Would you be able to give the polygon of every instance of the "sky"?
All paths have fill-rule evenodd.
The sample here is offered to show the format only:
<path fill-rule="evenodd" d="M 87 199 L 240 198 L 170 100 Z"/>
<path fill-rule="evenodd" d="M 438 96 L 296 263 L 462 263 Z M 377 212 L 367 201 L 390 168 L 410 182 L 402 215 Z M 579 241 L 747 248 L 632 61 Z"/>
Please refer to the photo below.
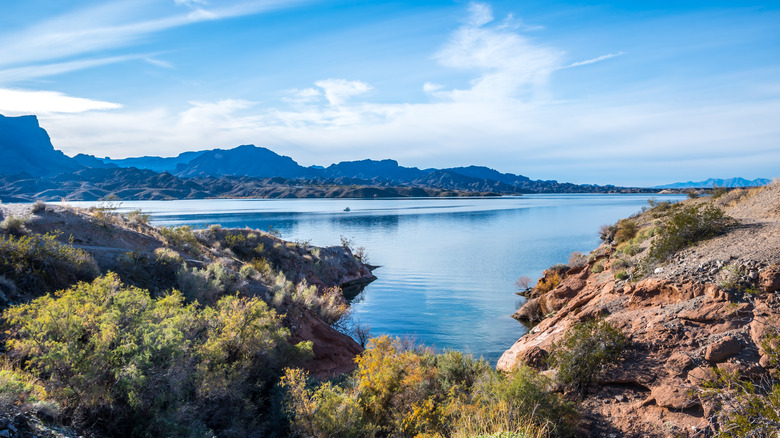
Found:
<path fill-rule="evenodd" d="M 722 1 L 637 1 L 587 2 L 527 0 L 480 2 L 456 1 L 178 0 L 40 0 L 0 1 L 0 115 L 36 114 L 57 148 L 71 156 L 80 153 L 119 158 L 148 155 L 173 156 L 181 152 L 254 144 L 291 157 L 303 165 L 324 165 L 347 160 L 393 158 L 403 165 L 424 168 L 481 165 L 538 179 L 583 183 L 648 186 L 713 177 L 780 178 L 780 2 Z"/>

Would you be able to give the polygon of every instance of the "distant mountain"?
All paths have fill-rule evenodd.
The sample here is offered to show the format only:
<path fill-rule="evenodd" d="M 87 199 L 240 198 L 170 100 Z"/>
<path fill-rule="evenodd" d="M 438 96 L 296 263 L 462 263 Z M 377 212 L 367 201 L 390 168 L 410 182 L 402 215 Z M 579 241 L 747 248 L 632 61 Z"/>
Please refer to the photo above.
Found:
<path fill-rule="evenodd" d="M 182 177 L 222 176 L 244 176 L 264 178 L 269 177 L 296 178 L 307 178 L 321 175 L 321 171 L 301 166 L 289 157 L 279 155 L 269 149 L 252 145 L 243 145 L 229 150 L 217 149 L 206 151 L 188 163 L 178 165 L 175 175 Z"/>
<path fill-rule="evenodd" d="M 762 186 L 771 183 L 771 180 L 766 178 L 760 178 L 753 180 L 749 180 L 739 177 L 726 179 L 719 179 L 711 178 L 704 181 L 694 182 L 679 182 L 665 185 L 657 186 L 654 188 L 665 189 L 700 188 L 725 187 L 729 188 Z"/>
<path fill-rule="evenodd" d="M 84 154 L 78 154 L 72 158 L 83 166 L 89 168 L 114 168 L 119 167 L 115 164 L 107 162 L 103 159 L 98 158 L 92 155 Z"/>
<path fill-rule="evenodd" d="M 389 159 L 380 160 L 380 161 L 367 159 L 358 161 L 348 161 L 330 165 L 324 170 L 324 174 L 328 177 L 333 178 L 341 177 L 354 178 L 369 180 L 376 178 L 383 180 L 399 182 L 410 182 L 419 178 L 425 177 L 429 172 L 424 171 L 417 168 L 411 168 L 400 166 L 397 161 Z"/>
<path fill-rule="evenodd" d="M 166 157 L 148 156 L 118 159 L 113 159 L 107 158 L 103 160 L 106 163 L 115 165 L 119 167 L 128 168 L 133 167 L 141 169 L 147 169 L 159 172 L 174 172 L 180 165 L 188 163 L 202 155 L 208 151 L 191 151 L 184 152 L 175 157 Z"/>
<path fill-rule="evenodd" d="M 0 115 L 0 174 L 9 174 L 26 173 L 33 176 L 51 175 L 63 172 L 71 172 L 85 168 L 76 161 L 54 148 L 46 131 L 40 127 L 36 116 L 7 117 Z"/>

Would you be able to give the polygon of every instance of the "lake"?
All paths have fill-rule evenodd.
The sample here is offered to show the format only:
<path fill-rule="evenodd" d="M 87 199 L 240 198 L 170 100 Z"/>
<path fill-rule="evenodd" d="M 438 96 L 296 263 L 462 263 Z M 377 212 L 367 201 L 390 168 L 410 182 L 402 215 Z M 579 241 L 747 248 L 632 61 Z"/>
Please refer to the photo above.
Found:
<path fill-rule="evenodd" d="M 485 358 L 494 363 L 527 329 L 510 316 L 525 299 L 516 295 L 515 281 L 522 276 L 529 276 L 534 282 L 548 266 L 567 262 L 572 251 L 587 253 L 599 244 L 598 229 L 640 210 L 651 197 L 661 200 L 680 200 L 681 196 L 656 196 L 633 194 L 551 194 L 493 198 L 312 199 L 271 199 L 151 201 L 125 201 L 119 210 L 126 211 L 138 208 L 149 214 L 154 225 L 191 225 L 195 227 L 217 224 L 228 227 L 276 228 L 287 241 L 307 241 L 316 246 L 340 245 L 342 236 L 365 248 L 369 263 L 381 266 L 373 272 L 379 278 L 352 301 L 352 312 L 361 324 L 370 326 L 372 335 L 386 334 L 413 338 L 418 342 L 441 349 L 459 349 Z M 70 203 L 74 205 L 90 205 L 95 203 Z"/>

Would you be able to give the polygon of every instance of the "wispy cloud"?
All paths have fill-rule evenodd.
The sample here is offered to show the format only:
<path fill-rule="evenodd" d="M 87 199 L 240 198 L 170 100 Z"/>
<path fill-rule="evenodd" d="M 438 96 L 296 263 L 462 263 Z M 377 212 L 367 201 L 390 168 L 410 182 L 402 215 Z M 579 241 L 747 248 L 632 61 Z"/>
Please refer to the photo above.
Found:
<path fill-rule="evenodd" d="M 0 88 L 0 112 L 9 115 L 34 114 L 63 113 L 79 113 L 94 110 L 120 109 L 121 105 L 114 103 L 90 99 L 68 96 L 59 92 L 4 89 Z"/>
<path fill-rule="evenodd" d="M 219 2 L 217 6 L 210 7 L 204 2 L 188 0 L 179 3 L 198 7 L 184 11 L 170 11 L 158 8 L 159 3 L 149 0 L 119 0 L 83 9 L 41 22 L 17 33 L 0 35 L 0 70 L 28 67 L 37 64 L 51 64 L 55 61 L 94 54 L 133 45 L 158 32 L 204 21 L 222 19 L 258 13 L 269 10 L 288 6 L 297 2 L 289 0 L 236 0 Z M 74 66 L 80 65 L 87 68 L 93 65 L 88 62 L 70 64 Z"/>
<path fill-rule="evenodd" d="M 316 86 L 322 89 L 325 97 L 330 104 L 335 106 L 342 105 L 349 98 L 369 92 L 373 87 L 366 83 L 356 80 L 334 79 L 326 79 L 315 82 Z"/>
<path fill-rule="evenodd" d="M 621 56 L 625 55 L 627 53 L 622 51 L 617 53 L 612 53 L 604 55 L 594 58 L 582 61 L 575 62 L 561 67 L 558 69 L 564 69 L 576 67 L 593 64 L 602 61 Z"/>
<path fill-rule="evenodd" d="M 0 70 L 0 84 L 5 83 L 13 83 L 18 81 L 41 78 L 100 66 L 138 59 L 143 57 L 143 55 L 130 55 L 128 56 L 120 56 L 92 59 L 85 59 L 73 61 L 57 63 L 26 66 Z"/>
<path fill-rule="evenodd" d="M 493 15 L 488 5 L 475 3 L 470 6 L 470 17 L 466 24 L 457 30 L 447 44 L 435 55 L 435 59 L 444 66 L 479 72 L 479 76 L 472 80 L 470 89 L 465 90 L 437 91 L 437 96 L 468 100 L 516 98 L 522 95 L 527 98 L 542 95 L 544 87 L 553 71 L 558 67 L 563 52 L 556 49 L 535 43 L 515 30 L 502 25 L 488 26 L 493 20 Z"/>

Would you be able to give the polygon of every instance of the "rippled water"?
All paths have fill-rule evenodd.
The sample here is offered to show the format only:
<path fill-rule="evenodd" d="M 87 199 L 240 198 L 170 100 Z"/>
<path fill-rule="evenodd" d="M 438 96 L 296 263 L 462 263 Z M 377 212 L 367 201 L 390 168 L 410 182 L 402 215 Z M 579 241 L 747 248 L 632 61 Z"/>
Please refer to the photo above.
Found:
<path fill-rule="evenodd" d="M 133 201 L 123 203 L 122 210 L 139 208 L 152 215 L 152 222 L 158 225 L 188 224 L 198 227 L 218 223 L 225 227 L 277 228 L 286 240 L 307 240 L 318 246 L 339 245 L 341 236 L 352 239 L 355 246 L 365 246 L 370 263 L 381 266 L 374 273 L 379 278 L 353 301 L 353 312 L 362 323 L 371 326 L 373 335 L 386 334 L 412 337 L 425 345 L 466 351 L 494 362 L 526 329 L 510 317 L 523 300 L 516 294 L 515 281 L 521 276 L 528 276 L 535 280 L 545 268 L 557 263 L 565 263 L 573 251 L 589 252 L 599 244 L 597 232 L 600 225 L 614 222 L 639 210 L 651 195 L 610 195 L 556 194 L 497 198 L 345 199 Z M 680 198 L 672 196 L 655 196 L 659 200 Z"/>

